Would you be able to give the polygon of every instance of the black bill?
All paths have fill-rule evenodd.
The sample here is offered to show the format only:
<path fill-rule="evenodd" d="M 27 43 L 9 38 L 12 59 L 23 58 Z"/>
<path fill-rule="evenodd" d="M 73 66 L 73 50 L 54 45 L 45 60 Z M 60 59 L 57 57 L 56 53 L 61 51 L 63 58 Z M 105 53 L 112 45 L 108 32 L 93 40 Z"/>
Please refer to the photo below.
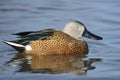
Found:
<path fill-rule="evenodd" d="M 103 38 L 94 34 L 90 32 L 86 29 L 85 30 L 82 36 L 92 39 L 97 40 L 103 40 Z"/>

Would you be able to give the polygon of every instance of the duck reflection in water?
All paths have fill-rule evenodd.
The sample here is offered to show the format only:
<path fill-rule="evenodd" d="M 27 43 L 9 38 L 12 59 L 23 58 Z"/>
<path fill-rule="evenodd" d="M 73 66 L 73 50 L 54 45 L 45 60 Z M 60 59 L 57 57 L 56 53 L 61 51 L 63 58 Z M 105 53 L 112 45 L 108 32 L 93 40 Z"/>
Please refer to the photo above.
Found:
<path fill-rule="evenodd" d="M 91 59 L 85 60 L 84 61 L 85 55 L 74 54 L 73 56 L 73 54 L 65 55 L 38 55 L 40 56 L 36 55 L 31 55 L 31 59 L 28 60 L 27 58 L 26 60 L 22 54 L 17 54 L 13 59 L 7 62 L 8 65 L 12 65 L 11 66 L 16 64 L 18 67 L 19 64 L 20 67 L 20 69 L 16 72 L 26 72 L 28 71 L 34 73 L 52 74 L 54 74 L 67 73 L 72 72 L 79 75 L 83 75 L 87 74 L 88 69 L 89 70 L 91 70 L 95 69 L 95 67 L 90 65 L 95 62 L 99 62 L 102 60 L 100 59 L 95 58 Z M 17 64 L 15 63 L 19 63 Z"/>

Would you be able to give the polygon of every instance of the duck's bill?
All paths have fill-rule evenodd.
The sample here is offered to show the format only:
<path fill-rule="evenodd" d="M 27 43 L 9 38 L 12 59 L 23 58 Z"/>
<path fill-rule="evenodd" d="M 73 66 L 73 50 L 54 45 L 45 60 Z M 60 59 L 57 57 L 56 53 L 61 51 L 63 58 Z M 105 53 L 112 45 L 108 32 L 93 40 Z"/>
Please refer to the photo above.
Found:
<path fill-rule="evenodd" d="M 84 31 L 83 36 L 94 40 L 103 40 L 103 38 L 92 33 L 87 30 L 85 30 L 85 33 Z"/>

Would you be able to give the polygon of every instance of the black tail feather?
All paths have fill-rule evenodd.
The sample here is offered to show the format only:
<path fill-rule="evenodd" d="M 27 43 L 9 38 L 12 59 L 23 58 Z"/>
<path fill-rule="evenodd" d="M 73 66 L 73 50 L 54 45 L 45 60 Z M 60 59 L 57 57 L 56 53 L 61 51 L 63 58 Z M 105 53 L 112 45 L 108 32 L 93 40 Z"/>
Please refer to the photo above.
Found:
<path fill-rule="evenodd" d="M 23 52 L 25 50 L 25 46 L 22 45 L 17 43 L 14 43 L 14 41 L 2 41 L 5 43 L 9 45 L 19 52 Z"/>

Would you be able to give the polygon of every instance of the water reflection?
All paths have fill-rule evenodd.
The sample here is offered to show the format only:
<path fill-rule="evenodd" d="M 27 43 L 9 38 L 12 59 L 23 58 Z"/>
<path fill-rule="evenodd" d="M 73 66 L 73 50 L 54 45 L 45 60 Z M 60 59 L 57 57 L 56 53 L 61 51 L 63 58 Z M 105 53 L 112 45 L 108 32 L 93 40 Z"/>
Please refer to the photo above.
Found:
<path fill-rule="evenodd" d="M 102 60 L 97 58 L 96 58 L 84 60 L 85 55 L 78 55 L 80 54 L 76 55 L 45 55 L 47 56 L 43 55 L 45 56 L 32 55 L 32 58 L 28 60 L 27 58 L 26 60 L 22 54 L 17 54 L 14 58 L 7 62 L 7 65 L 12 66 L 16 66 L 14 65 L 18 66 L 19 64 L 20 68 L 17 72 L 24 72 L 28 71 L 32 73 L 41 73 L 46 74 L 44 73 L 51 74 L 56 74 L 65 73 L 72 72 L 78 75 L 83 75 L 87 74 L 88 69 L 89 70 L 91 70 L 95 69 L 95 66 L 90 65 L 95 62 L 99 62 Z"/>

